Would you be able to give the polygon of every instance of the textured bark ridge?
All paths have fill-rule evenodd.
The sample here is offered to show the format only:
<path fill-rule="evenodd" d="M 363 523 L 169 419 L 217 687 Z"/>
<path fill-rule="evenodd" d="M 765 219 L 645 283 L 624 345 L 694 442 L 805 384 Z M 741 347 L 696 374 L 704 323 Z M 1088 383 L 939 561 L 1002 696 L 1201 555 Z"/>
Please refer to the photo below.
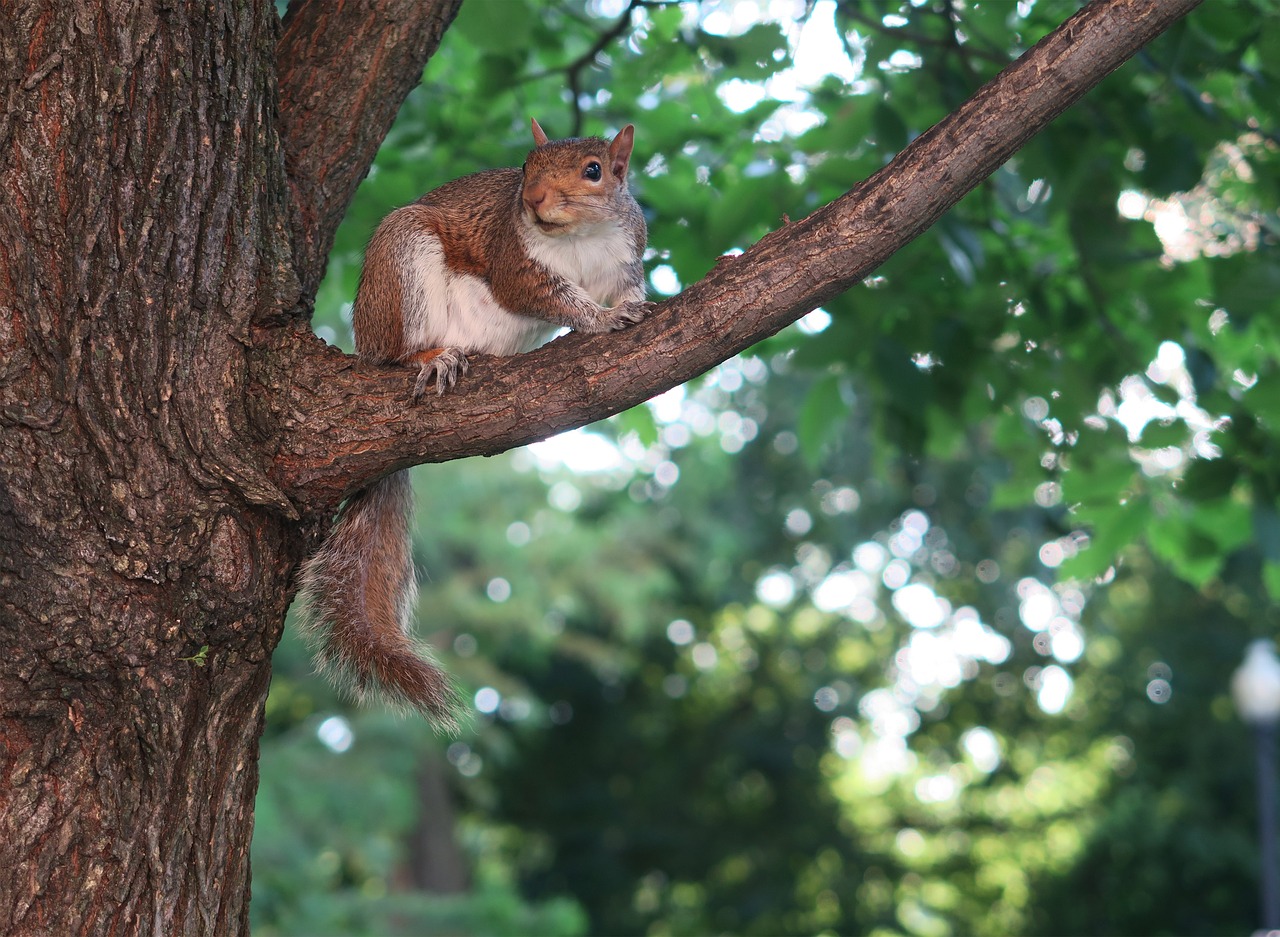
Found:
<path fill-rule="evenodd" d="M 412 375 L 356 361 L 323 346 L 304 325 L 336 226 L 391 120 L 456 11 L 458 0 L 294 0 L 283 26 L 267 0 L 195 4 L 118 0 L 0 0 L 0 662 L 0 934 L 239 934 L 247 931 L 248 856 L 263 704 L 293 572 L 343 496 L 407 464 L 499 451 L 623 409 L 738 352 L 862 277 L 927 226 L 1047 122 L 1198 0 L 1105 0 L 1089 5 L 876 176 L 827 208 L 770 236 L 624 334 L 566 339 L 498 367 L 477 356 L 466 391 L 411 407 Z"/>
<path fill-rule="evenodd" d="M 394 48 L 392 91 L 361 124 L 360 144 L 335 164 L 282 142 L 277 93 L 322 95 L 335 110 L 369 93 L 382 75 L 377 66 L 318 89 L 306 48 L 276 59 L 281 26 L 272 3 L 165 4 L 53 0 L 0 5 L 0 594 L 0 934 L 235 934 L 247 931 L 248 861 L 264 700 L 292 572 L 308 542 L 296 508 L 269 478 L 272 428 L 254 405 L 251 323 L 306 317 L 300 282 L 317 283 L 334 228 L 402 98 L 417 78 L 456 4 L 301 4 L 296 17 L 316 16 L 352 50 Z M 314 133 L 327 129 L 301 106 L 296 122 Z M 286 153 L 303 169 L 286 176 Z"/>
<path fill-rule="evenodd" d="M 264 628 L 264 600 L 280 615 L 290 554 L 278 510 L 283 497 L 253 462 L 246 408 L 247 330 L 252 314 L 295 303 L 297 291 L 279 218 L 285 181 L 274 124 L 273 19 L 270 9 L 248 7 L 191 17 L 177 9 L 85 4 L 74 10 L 23 3 L 0 14 L 7 77 L 0 203 L 0 393 L 5 475 L 0 496 L 0 570 L 2 769 L 0 796 L 0 926 L 6 933 L 233 932 L 247 912 L 244 892 L 223 894 L 217 882 L 245 880 L 255 781 L 254 759 L 275 628 Z M 14 81 L 14 63 L 33 70 Z M 209 646 L 203 668 L 191 659 Z"/>

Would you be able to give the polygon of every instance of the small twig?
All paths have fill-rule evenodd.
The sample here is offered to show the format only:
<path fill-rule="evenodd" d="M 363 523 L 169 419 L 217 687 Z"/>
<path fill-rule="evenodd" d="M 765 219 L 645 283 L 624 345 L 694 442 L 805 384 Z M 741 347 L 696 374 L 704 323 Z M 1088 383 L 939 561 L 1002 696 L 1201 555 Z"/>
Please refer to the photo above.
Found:
<path fill-rule="evenodd" d="M 982 35 L 972 25 L 966 25 L 954 0 L 950 0 L 946 6 L 944 15 L 948 18 L 950 27 L 950 40 L 971 71 L 975 72 L 969 60 L 972 56 L 1005 65 L 1010 61 L 1009 56 L 998 52 L 988 52 L 976 45 L 974 39 L 980 39 L 989 48 L 999 48 L 999 44 Z M 962 30 L 969 41 L 962 43 L 960 37 Z"/>
<path fill-rule="evenodd" d="M 567 64 L 527 75 L 520 79 L 521 83 L 541 80 L 564 73 L 570 91 L 573 111 L 571 137 L 581 134 L 583 119 L 580 97 L 583 71 L 594 63 L 597 57 L 630 27 L 633 13 L 637 8 L 661 8 L 677 4 L 680 0 L 631 0 L 626 9 L 614 23 L 600 34 L 590 48 Z"/>
<path fill-rule="evenodd" d="M 625 11 L 613 25 L 598 36 L 596 41 L 589 49 L 568 65 L 565 69 L 570 90 L 573 109 L 573 122 L 571 136 L 579 136 L 582 128 L 582 112 L 580 100 L 581 74 L 584 69 L 593 64 L 597 56 L 630 27 L 633 12 L 636 7 L 636 0 L 632 0 Z"/>
<path fill-rule="evenodd" d="M 962 55 L 967 55 L 1000 65 L 1007 65 L 1010 61 L 1008 57 L 967 45 L 961 46 L 956 40 L 954 32 L 947 38 L 936 38 L 917 31 L 903 28 L 885 26 L 882 21 L 854 9 L 850 2 L 841 2 L 838 7 L 840 13 L 852 21 L 868 27 L 882 36 L 903 39 L 921 46 L 941 48 L 950 51 L 960 51 Z"/>

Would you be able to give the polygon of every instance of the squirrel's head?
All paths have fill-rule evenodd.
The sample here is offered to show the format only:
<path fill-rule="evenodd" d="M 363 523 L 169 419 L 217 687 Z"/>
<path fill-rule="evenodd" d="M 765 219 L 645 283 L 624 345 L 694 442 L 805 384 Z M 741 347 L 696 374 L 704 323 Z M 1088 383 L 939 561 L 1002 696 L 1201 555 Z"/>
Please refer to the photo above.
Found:
<path fill-rule="evenodd" d="M 543 233 L 554 237 L 572 233 L 582 225 L 617 219 L 623 207 L 618 200 L 630 198 L 627 188 L 627 173 L 634 140 L 634 127 L 627 124 L 611 142 L 597 137 L 551 141 L 534 119 L 532 124 L 535 147 L 529 154 L 522 168 L 523 176 L 522 198 L 525 216 Z"/>

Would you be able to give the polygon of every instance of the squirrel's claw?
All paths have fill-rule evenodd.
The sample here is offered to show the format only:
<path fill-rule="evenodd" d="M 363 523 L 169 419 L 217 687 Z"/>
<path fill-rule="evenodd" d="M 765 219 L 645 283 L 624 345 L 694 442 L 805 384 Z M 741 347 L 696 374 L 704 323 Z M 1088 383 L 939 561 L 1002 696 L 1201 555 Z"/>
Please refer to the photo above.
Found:
<path fill-rule="evenodd" d="M 469 362 L 463 353 L 457 348 L 445 348 L 427 360 L 418 362 L 419 371 L 414 386 L 413 395 L 415 399 L 423 396 L 433 379 L 437 396 L 442 396 L 452 388 L 459 377 L 463 376 L 469 371 Z"/>
<path fill-rule="evenodd" d="M 651 310 L 655 307 L 656 303 L 645 301 L 629 301 L 620 304 L 608 310 L 606 330 L 617 330 L 642 321 Z"/>

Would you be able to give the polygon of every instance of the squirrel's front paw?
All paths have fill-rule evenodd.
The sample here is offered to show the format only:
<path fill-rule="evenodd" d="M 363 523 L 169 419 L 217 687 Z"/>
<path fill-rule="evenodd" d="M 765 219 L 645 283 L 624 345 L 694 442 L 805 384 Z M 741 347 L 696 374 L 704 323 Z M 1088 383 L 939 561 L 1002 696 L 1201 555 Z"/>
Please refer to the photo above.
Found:
<path fill-rule="evenodd" d="M 465 375 L 470 367 L 465 355 L 458 349 L 450 347 L 438 350 L 433 349 L 410 356 L 409 361 L 417 364 L 419 370 L 413 392 L 415 398 L 421 397 L 434 379 L 436 395 L 443 395 L 453 387 L 459 377 Z"/>
<path fill-rule="evenodd" d="M 642 321 L 651 310 L 655 307 L 656 303 L 645 301 L 627 301 L 605 311 L 600 321 L 600 332 L 618 330 Z"/>

